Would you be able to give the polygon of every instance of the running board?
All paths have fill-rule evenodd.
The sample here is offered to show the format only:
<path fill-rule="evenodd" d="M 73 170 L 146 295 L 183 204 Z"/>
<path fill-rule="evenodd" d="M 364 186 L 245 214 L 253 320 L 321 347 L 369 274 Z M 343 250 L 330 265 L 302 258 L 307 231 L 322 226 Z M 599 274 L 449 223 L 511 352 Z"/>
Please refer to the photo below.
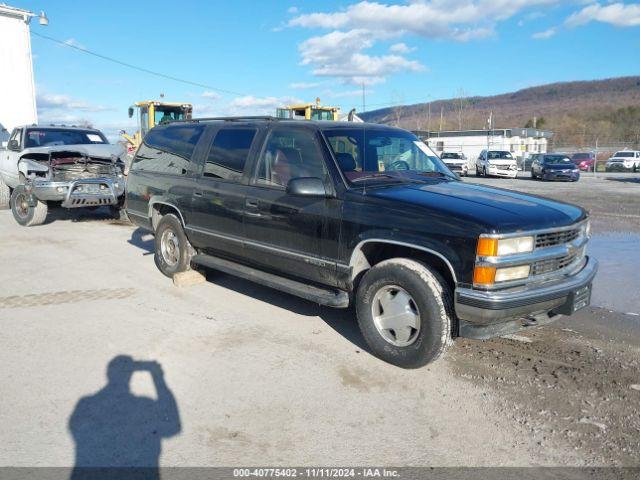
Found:
<path fill-rule="evenodd" d="M 347 308 L 349 305 L 349 296 L 346 291 L 326 289 L 310 285 L 269 273 L 250 267 L 206 254 L 198 254 L 193 257 L 192 263 L 217 270 L 252 281 L 256 283 L 324 305 L 336 308 Z"/>

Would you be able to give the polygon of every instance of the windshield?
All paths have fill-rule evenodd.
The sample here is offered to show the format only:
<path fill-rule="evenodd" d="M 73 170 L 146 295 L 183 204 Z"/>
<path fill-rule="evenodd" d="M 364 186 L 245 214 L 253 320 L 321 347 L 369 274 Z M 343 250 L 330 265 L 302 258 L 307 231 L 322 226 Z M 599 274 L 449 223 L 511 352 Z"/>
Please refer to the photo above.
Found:
<path fill-rule="evenodd" d="M 513 157 L 510 152 L 504 151 L 489 151 L 488 154 L 488 159 L 513 159 Z"/>
<path fill-rule="evenodd" d="M 25 141 L 25 148 L 66 145 L 103 144 L 109 143 L 104 136 L 99 132 L 94 130 L 64 129 L 28 129 Z"/>
<path fill-rule="evenodd" d="M 445 160 L 446 159 L 462 159 L 462 158 L 461 154 L 457 153 L 445 152 L 441 154 L 441 159 Z"/>
<path fill-rule="evenodd" d="M 629 152 L 621 151 L 623 152 L 618 152 L 613 156 L 616 157 L 629 158 L 633 158 L 634 156 L 634 152 Z"/>
<path fill-rule="evenodd" d="M 167 123 L 172 121 L 185 120 L 186 116 L 183 107 L 157 106 L 155 106 L 155 124 Z"/>
<path fill-rule="evenodd" d="M 557 164 L 572 163 L 572 162 L 569 158 L 569 157 L 562 155 L 547 155 L 544 159 L 544 163 L 547 164 Z"/>
<path fill-rule="evenodd" d="M 325 135 L 334 153 L 340 168 L 349 182 L 356 182 L 366 179 L 374 179 L 384 181 L 403 179 L 408 180 L 419 180 L 421 176 L 427 176 L 457 178 L 427 145 L 411 133 L 397 130 L 356 128 L 350 129 L 341 128 L 324 130 Z"/>

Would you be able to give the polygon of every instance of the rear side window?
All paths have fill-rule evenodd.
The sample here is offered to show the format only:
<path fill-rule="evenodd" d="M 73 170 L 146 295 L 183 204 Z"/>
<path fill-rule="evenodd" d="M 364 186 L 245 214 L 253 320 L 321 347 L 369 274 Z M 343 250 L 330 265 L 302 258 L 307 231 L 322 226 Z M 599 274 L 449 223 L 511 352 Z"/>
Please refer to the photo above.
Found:
<path fill-rule="evenodd" d="M 205 128 L 203 125 L 183 125 L 166 128 L 154 128 L 145 136 L 143 144 L 139 148 L 131 170 L 141 170 L 162 173 L 183 175 L 187 173 L 192 154 Z"/>
<path fill-rule="evenodd" d="M 248 128 L 222 128 L 217 133 L 214 139 L 207 158 L 204 169 L 203 176 L 211 178 L 216 178 L 233 181 L 239 181 L 242 176 L 252 143 L 257 131 L 256 129 Z"/>

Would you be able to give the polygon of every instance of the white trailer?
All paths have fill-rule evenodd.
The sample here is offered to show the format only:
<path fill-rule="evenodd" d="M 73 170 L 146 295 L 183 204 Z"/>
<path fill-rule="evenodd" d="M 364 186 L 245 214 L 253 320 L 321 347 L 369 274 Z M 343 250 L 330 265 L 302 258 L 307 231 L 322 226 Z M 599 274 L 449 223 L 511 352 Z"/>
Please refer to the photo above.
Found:
<path fill-rule="evenodd" d="M 17 126 L 37 123 L 37 115 L 30 35 L 30 19 L 36 15 L 28 11 L 0 4 L 0 69 L 3 73 L 0 77 L 0 141 L 7 141 L 11 130 Z"/>

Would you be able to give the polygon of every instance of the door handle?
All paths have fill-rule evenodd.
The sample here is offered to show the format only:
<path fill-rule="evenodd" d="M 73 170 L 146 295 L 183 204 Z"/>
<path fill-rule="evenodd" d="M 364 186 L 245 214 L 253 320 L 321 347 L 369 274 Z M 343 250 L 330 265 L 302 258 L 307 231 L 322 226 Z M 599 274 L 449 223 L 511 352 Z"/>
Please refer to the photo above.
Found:
<path fill-rule="evenodd" d="M 196 197 L 203 197 L 203 192 L 201 191 L 194 191 L 193 195 Z"/>
<path fill-rule="evenodd" d="M 245 204 L 248 207 L 254 208 L 258 208 L 258 200 L 252 199 L 246 199 Z"/>

